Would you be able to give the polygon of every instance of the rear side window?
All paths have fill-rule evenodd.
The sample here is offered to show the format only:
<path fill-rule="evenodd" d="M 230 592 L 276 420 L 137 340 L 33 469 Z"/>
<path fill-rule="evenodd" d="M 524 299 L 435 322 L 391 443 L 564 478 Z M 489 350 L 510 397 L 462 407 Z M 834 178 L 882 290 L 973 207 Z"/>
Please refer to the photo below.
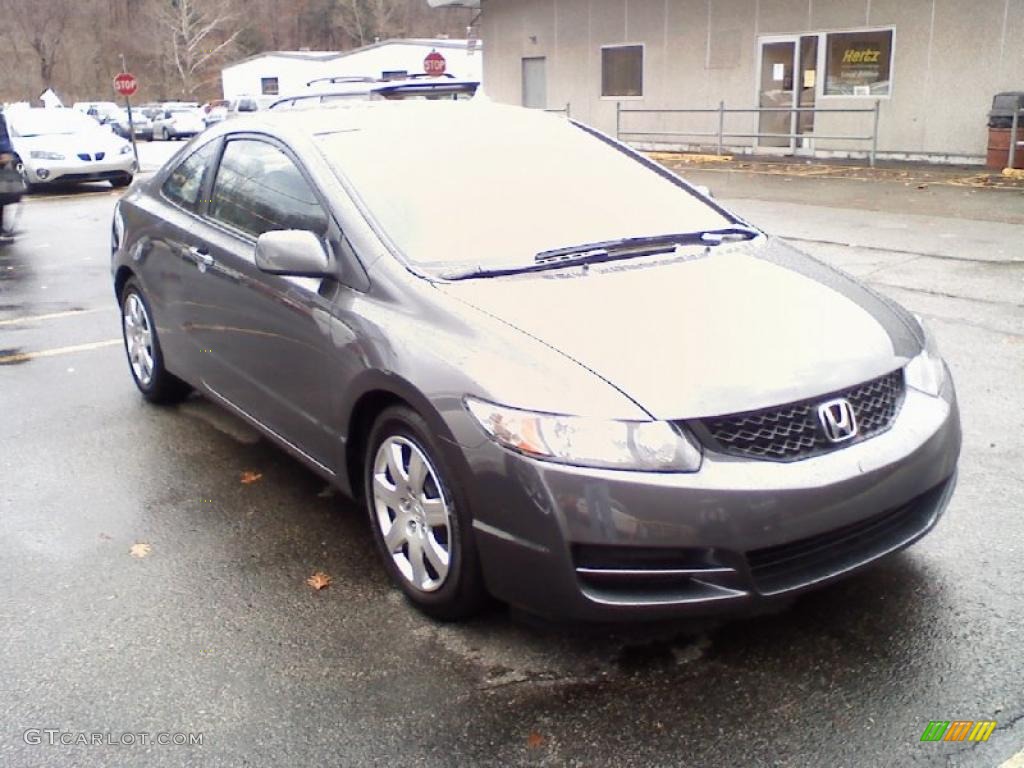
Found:
<path fill-rule="evenodd" d="M 162 188 L 163 193 L 168 199 L 189 210 L 193 211 L 197 210 L 199 199 L 203 186 L 203 182 L 207 170 L 215 159 L 217 142 L 210 142 L 193 153 L 176 167 L 167 178 Z"/>
<path fill-rule="evenodd" d="M 276 147 L 259 140 L 242 139 L 229 142 L 223 154 L 214 184 L 209 214 L 214 219 L 255 238 L 267 231 L 291 229 L 308 230 L 322 237 L 327 233 L 327 217 L 310 186 L 292 161 Z"/>

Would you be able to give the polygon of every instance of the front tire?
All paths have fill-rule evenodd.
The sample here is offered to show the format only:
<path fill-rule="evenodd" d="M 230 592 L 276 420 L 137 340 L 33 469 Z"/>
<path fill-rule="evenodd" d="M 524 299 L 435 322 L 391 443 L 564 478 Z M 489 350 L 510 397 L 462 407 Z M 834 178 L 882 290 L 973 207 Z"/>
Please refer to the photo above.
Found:
<path fill-rule="evenodd" d="M 189 393 L 191 387 L 166 370 L 150 305 L 135 280 L 131 279 L 126 283 L 121 296 L 122 328 L 125 349 L 131 373 L 137 387 L 145 399 L 155 404 L 170 404 L 182 401 Z"/>
<path fill-rule="evenodd" d="M 109 180 L 112 187 L 115 188 L 122 188 L 127 187 L 133 182 L 133 176 L 130 174 L 126 174 Z"/>
<path fill-rule="evenodd" d="M 437 619 L 454 620 L 468 617 L 479 611 L 486 598 L 469 513 L 461 497 L 429 427 L 417 413 L 405 406 L 393 406 L 382 412 L 371 432 L 364 464 L 364 490 L 373 534 L 386 569 L 392 580 L 419 610 Z"/>

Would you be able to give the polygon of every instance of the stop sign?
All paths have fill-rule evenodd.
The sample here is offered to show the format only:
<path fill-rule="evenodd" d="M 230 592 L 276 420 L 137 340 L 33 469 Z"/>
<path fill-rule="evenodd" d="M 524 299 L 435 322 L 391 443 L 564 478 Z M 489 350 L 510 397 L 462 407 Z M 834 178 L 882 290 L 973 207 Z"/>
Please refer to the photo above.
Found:
<path fill-rule="evenodd" d="M 126 72 L 122 72 L 115 77 L 113 82 L 115 90 L 120 94 L 124 96 L 130 96 L 136 93 L 138 86 L 138 82 L 134 75 Z"/>
<path fill-rule="evenodd" d="M 442 54 L 436 51 L 432 51 L 424 58 L 424 70 L 426 74 L 437 77 L 444 74 L 446 69 L 446 61 Z"/>

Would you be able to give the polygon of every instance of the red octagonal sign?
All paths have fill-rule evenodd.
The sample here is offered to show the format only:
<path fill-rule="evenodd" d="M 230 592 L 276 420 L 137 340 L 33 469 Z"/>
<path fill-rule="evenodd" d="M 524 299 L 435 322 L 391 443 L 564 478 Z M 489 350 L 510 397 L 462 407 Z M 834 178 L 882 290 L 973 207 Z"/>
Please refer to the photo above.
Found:
<path fill-rule="evenodd" d="M 446 69 L 446 61 L 442 54 L 436 51 L 432 51 L 424 58 L 424 72 L 429 75 L 437 77 L 443 75 Z"/>
<path fill-rule="evenodd" d="M 130 96 L 136 93 L 138 86 L 138 82 L 134 75 L 123 71 L 114 78 L 114 87 L 117 92 L 124 96 Z"/>

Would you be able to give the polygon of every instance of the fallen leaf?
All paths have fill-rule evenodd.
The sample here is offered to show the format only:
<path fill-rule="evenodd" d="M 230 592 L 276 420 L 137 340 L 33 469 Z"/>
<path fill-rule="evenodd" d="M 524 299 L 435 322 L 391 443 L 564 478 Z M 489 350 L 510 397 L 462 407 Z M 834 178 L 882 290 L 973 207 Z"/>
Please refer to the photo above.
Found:
<path fill-rule="evenodd" d="M 305 581 L 308 585 L 318 591 L 328 587 L 332 581 L 331 577 L 327 574 L 321 571 L 317 571 Z"/>
<path fill-rule="evenodd" d="M 151 546 L 147 543 L 134 543 L 130 549 L 131 556 L 141 559 L 149 555 L 151 551 Z"/>
<path fill-rule="evenodd" d="M 100 540 L 106 541 L 110 541 L 114 538 L 108 534 L 104 533 L 106 532 L 100 532 L 99 535 Z"/>
<path fill-rule="evenodd" d="M 262 478 L 262 473 L 251 471 L 246 471 L 242 473 L 240 482 L 243 484 L 249 484 L 254 483 L 258 481 Z"/>
<path fill-rule="evenodd" d="M 529 734 L 527 741 L 528 748 L 533 749 L 539 748 L 543 745 L 545 740 L 543 736 L 534 731 Z"/>

